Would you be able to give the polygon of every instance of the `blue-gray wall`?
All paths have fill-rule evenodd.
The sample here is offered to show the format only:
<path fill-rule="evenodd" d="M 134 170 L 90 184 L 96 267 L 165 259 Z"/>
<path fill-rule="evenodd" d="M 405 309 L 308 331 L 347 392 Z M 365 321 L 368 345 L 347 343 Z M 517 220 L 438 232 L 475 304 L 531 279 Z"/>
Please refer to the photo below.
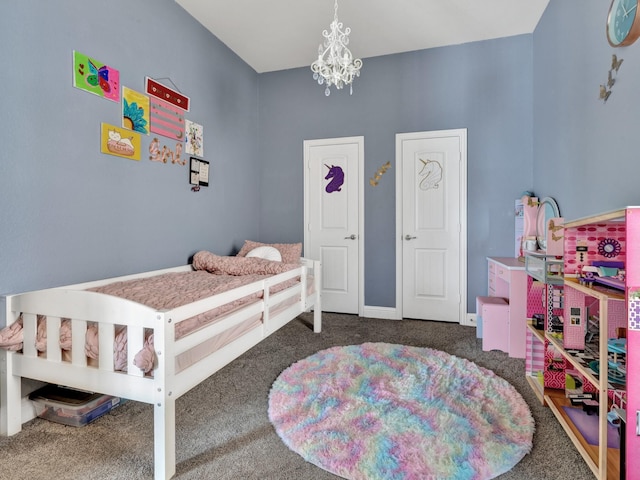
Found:
<path fill-rule="evenodd" d="M 514 255 L 514 200 L 532 186 L 532 78 L 532 35 L 514 37 L 381 57 L 365 59 L 361 77 L 354 82 L 354 93 L 350 97 L 348 89 L 333 92 L 325 98 L 324 88 L 314 82 L 309 68 L 262 74 L 259 80 L 260 163 L 263 178 L 260 223 L 260 233 L 267 240 L 303 238 L 303 140 L 363 135 L 365 144 L 365 306 L 395 307 L 395 168 L 389 170 L 375 189 L 367 181 L 381 165 L 389 161 L 395 166 L 395 137 L 396 133 L 462 128 L 468 128 L 468 311 L 475 311 L 475 296 L 486 293 L 486 255 Z M 355 52 L 357 36 L 354 32 L 352 39 Z M 290 202 L 291 195 L 301 201 Z"/>
<path fill-rule="evenodd" d="M 563 216 L 571 218 L 638 203 L 635 169 L 639 121 L 640 44 L 616 50 L 607 45 L 604 30 L 608 3 L 577 0 L 552 0 L 534 34 L 368 59 L 350 97 L 346 90 L 326 98 L 307 68 L 258 75 L 171 0 L 113 0 L 107 5 L 79 0 L 1 2 L 0 7 L 0 83 L 4 91 L 0 124 L 2 151 L 0 163 L 0 292 L 15 292 L 182 264 L 199 248 L 225 255 L 238 249 L 245 238 L 267 241 L 301 241 L 303 236 L 302 147 L 304 139 L 364 135 L 367 179 L 386 161 L 394 162 L 396 132 L 468 128 L 468 311 L 474 311 L 473 297 L 486 291 L 486 255 L 513 255 L 513 201 L 526 189 L 557 198 Z M 142 91 L 145 76 L 170 79 L 193 100 L 188 118 L 205 126 L 205 157 L 212 165 L 211 187 L 191 193 L 185 167 L 150 163 L 144 154 L 152 137 L 143 140 L 143 161 L 135 162 L 98 153 L 100 122 L 119 124 L 119 105 L 72 88 L 71 65 L 74 48 L 121 70 L 121 84 Z M 366 305 L 394 307 L 395 168 L 390 169 L 377 188 L 365 187 L 366 271 L 365 299 Z M 608 103 L 598 100 L 598 86 L 605 82 L 613 52 L 625 59 Z M 357 32 L 352 33 L 352 48 L 357 54 Z"/>
<path fill-rule="evenodd" d="M 189 257 L 201 248 L 225 255 L 239 248 L 245 238 L 258 238 L 258 212 L 260 179 L 257 172 L 258 132 L 257 115 L 258 75 L 172 0 L 112 0 L 108 3 L 80 0 L 0 2 L 0 84 L 3 93 L 0 120 L 2 145 L 0 165 L 0 293 L 22 291 L 189 263 Z M 141 162 L 100 154 L 100 122 L 120 125 L 120 105 L 72 87 L 72 53 L 74 49 L 120 70 L 120 84 L 143 92 L 145 76 L 171 79 L 192 101 L 192 109 L 185 117 L 205 127 L 204 155 L 211 163 L 211 186 L 193 194 L 189 188 L 187 167 L 149 162 L 148 147 L 153 135 L 144 138 Z M 160 136 L 161 143 L 174 148 L 175 143 Z"/>
<path fill-rule="evenodd" d="M 579 218 L 640 203 L 638 167 L 640 160 L 639 140 L 640 130 L 640 41 L 628 47 L 611 48 L 606 40 L 605 27 L 610 1 L 551 0 L 534 34 L 534 186 L 538 194 L 555 197 L 565 218 Z M 599 99 L 599 86 L 607 81 L 613 53 L 625 60 L 617 73 L 611 95 L 606 103 Z"/>

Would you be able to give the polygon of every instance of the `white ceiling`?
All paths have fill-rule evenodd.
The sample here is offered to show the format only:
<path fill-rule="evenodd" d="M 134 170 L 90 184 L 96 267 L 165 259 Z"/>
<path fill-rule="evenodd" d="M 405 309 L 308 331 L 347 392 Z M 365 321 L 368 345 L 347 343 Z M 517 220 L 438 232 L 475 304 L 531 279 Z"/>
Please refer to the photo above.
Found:
<path fill-rule="evenodd" d="M 532 33 L 550 0 L 338 0 L 338 20 L 351 29 L 349 48 L 355 57 L 364 58 L 503 37 Z M 328 29 L 334 15 L 334 0 L 177 0 L 175 1 L 259 73 L 308 66 L 316 59 L 318 47 L 323 40 L 322 31 Z"/>

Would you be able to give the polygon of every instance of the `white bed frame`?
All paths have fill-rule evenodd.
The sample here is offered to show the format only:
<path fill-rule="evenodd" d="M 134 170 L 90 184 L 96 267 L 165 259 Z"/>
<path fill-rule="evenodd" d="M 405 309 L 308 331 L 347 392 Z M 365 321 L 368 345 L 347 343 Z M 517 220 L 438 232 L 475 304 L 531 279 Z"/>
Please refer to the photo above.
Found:
<path fill-rule="evenodd" d="M 254 346 L 301 313 L 314 307 L 313 332 L 321 331 L 320 279 L 321 275 L 321 262 L 303 259 L 299 268 L 242 287 L 170 310 L 159 311 L 131 301 L 85 290 L 117 281 L 148 277 L 170 272 L 192 271 L 191 265 L 92 282 L 5 296 L 6 325 L 16 321 L 23 311 L 24 346 L 22 353 L 0 350 L 0 435 L 13 435 L 21 431 L 21 378 L 27 378 L 115 396 L 154 405 L 154 479 L 170 479 L 175 473 L 175 405 L 176 399 Z M 175 356 L 261 312 L 263 316 L 262 326 L 253 329 L 179 373 L 175 372 Z M 174 326 L 183 320 L 259 291 L 263 292 L 263 299 L 226 315 L 220 320 L 178 340 L 174 339 Z M 143 376 L 141 370 L 133 365 L 133 357 L 143 346 L 145 329 L 153 329 L 154 345 L 158 361 L 153 378 Z M 119 326 L 126 322 L 128 342 L 128 373 L 113 370 L 113 339 L 116 322 Z M 99 323 L 99 367 L 88 366 L 84 350 L 87 321 Z M 72 339 L 71 362 L 63 361 L 58 340 L 61 318 L 72 318 Z M 38 356 L 35 346 L 37 324 L 36 314 L 47 315 L 47 357 Z M 271 286 L 298 276 L 302 282 L 276 294 L 268 293 Z M 294 299 L 295 303 L 272 315 L 273 307 L 288 299 Z M 314 287 L 312 295 L 308 295 L 307 272 L 313 275 Z"/>

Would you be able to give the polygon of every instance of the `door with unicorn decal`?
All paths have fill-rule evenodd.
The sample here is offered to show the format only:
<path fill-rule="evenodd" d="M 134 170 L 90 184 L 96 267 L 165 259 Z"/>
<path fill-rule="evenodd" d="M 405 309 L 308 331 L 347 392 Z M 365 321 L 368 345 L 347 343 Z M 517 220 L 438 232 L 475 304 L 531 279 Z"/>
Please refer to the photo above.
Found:
<path fill-rule="evenodd" d="M 305 212 L 304 253 L 305 257 L 322 260 L 322 301 L 323 311 L 357 314 L 362 315 L 364 301 L 363 282 L 363 218 L 362 209 L 364 196 L 362 184 L 364 159 L 364 137 L 341 138 L 304 141 Z"/>
<path fill-rule="evenodd" d="M 466 316 L 466 129 L 400 134 L 396 135 L 396 229 L 397 293 L 396 297 L 398 313 L 405 318 L 424 319 L 465 323 Z"/>

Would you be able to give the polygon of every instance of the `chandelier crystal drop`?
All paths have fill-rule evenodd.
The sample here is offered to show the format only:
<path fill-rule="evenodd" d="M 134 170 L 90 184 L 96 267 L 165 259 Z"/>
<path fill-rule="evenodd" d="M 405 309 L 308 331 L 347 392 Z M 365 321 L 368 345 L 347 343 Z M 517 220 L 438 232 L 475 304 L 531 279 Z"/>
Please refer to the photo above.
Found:
<path fill-rule="evenodd" d="M 335 0 L 335 7 L 334 19 L 330 26 L 330 32 L 324 29 L 322 34 L 325 39 L 318 49 L 318 59 L 312 63 L 311 68 L 313 72 L 313 78 L 321 85 L 326 83 L 325 95 L 330 96 L 330 88 L 333 84 L 337 89 L 341 89 L 346 85 L 350 85 L 350 94 L 352 94 L 352 84 L 354 77 L 358 77 L 363 63 L 361 59 L 354 59 L 352 53 L 347 47 L 349 40 L 349 35 L 352 30 L 348 27 L 343 30 L 343 23 L 339 22 L 337 14 L 338 6 L 337 0 Z"/>

